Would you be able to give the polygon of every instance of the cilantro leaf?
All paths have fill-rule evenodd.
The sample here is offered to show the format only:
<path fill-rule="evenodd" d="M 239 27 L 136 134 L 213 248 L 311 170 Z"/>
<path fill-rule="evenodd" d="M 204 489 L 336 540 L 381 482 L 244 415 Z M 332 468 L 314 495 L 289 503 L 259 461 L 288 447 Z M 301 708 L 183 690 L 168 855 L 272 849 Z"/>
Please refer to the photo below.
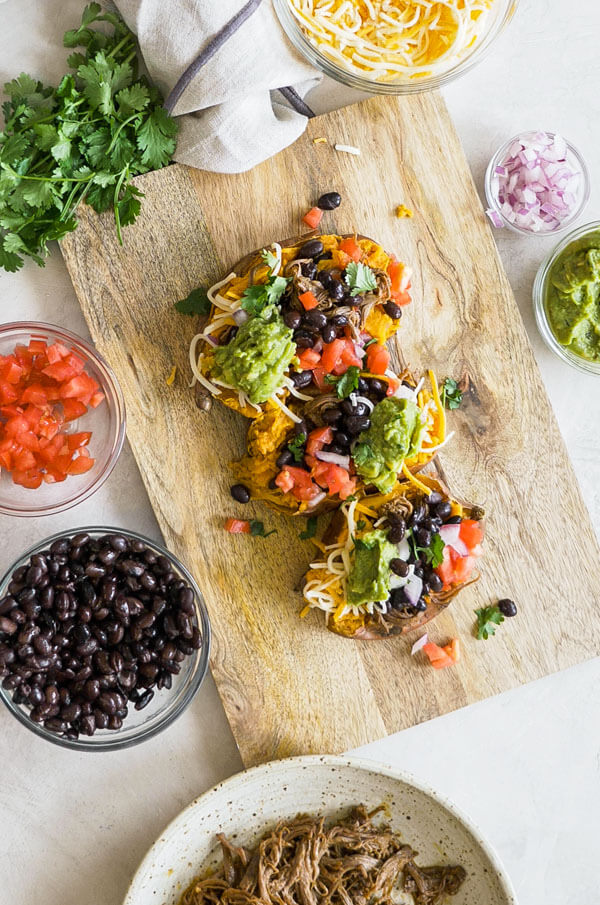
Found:
<path fill-rule="evenodd" d="M 337 396 L 341 399 L 347 398 L 350 394 L 358 389 L 358 383 L 360 372 L 359 366 L 350 366 L 345 373 L 338 377 L 334 375 L 325 375 L 325 382 L 335 385 Z"/>
<path fill-rule="evenodd" d="M 284 292 L 289 281 L 289 278 L 277 276 L 270 276 L 266 283 L 249 286 L 244 292 L 242 296 L 241 306 L 245 311 L 251 315 L 255 315 L 259 313 L 269 304 L 277 304 L 280 300 Z"/>
<path fill-rule="evenodd" d="M 0 246 L 0 266 L 8 272 L 16 272 L 24 266 L 24 259 L 15 253 L 9 252 L 2 243 Z"/>
<path fill-rule="evenodd" d="M 369 267 L 360 262 L 350 262 L 347 266 L 345 272 L 345 282 L 351 290 L 351 296 L 356 296 L 362 293 L 377 290 L 377 281 L 373 270 Z"/>
<path fill-rule="evenodd" d="M 201 315 L 206 315 L 210 312 L 211 306 L 206 290 L 200 288 L 196 288 L 190 292 L 187 297 L 175 303 L 174 307 L 179 313 L 192 316 Z"/>
<path fill-rule="evenodd" d="M 491 636 L 495 635 L 496 627 L 504 621 L 504 617 L 496 604 L 491 606 L 474 610 L 477 619 L 476 634 L 477 640 L 486 640 Z"/>
<path fill-rule="evenodd" d="M 359 519 L 356 524 L 356 529 L 360 531 L 364 529 L 365 528 L 367 523 L 364 519 Z"/>
<path fill-rule="evenodd" d="M 457 381 L 452 378 L 446 377 L 443 383 L 442 388 L 441 400 L 443 406 L 451 410 L 458 408 L 462 404 L 463 394 L 458 387 Z"/>
<path fill-rule="evenodd" d="M 272 272 L 273 268 L 278 264 L 278 259 L 276 255 L 268 249 L 264 248 L 261 252 L 261 259 L 269 268 Z"/>
<path fill-rule="evenodd" d="M 306 540 L 315 537 L 317 529 L 318 521 L 317 516 L 312 516 L 308 518 L 306 525 L 306 529 L 299 533 L 299 538 L 302 540 Z"/>
<path fill-rule="evenodd" d="M 250 520 L 250 533 L 252 536 L 267 537 L 274 533 L 277 533 L 277 529 L 273 529 L 267 532 L 265 531 L 265 527 L 263 522 L 258 520 Z"/>
<path fill-rule="evenodd" d="M 167 164 L 175 150 L 178 126 L 163 107 L 157 107 L 150 115 L 139 129 L 137 136 L 137 144 L 142 152 L 142 162 L 151 169 L 157 169 Z"/>
<path fill-rule="evenodd" d="M 119 111 L 125 115 L 123 116 L 128 116 L 135 112 L 140 112 L 150 103 L 150 96 L 147 87 L 141 83 L 136 83 L 131 86 L 123 89 L 117 93 L 116 98 L 119 107 Z"/>
<path fill-rule="evenodd" d="M 446 545 L 438 533 L 434 533 L 432 536 L 430 545 L 424 551 L 428 564 L 434 569 L 443 563 L 443 552 Z"/>
<path fill-rule="evenodd" d="M 307 438 L 305 433 L 298 434 L 288 443 L 287 448 L 292 454 L 296 463 L 302 462 L 304 455 L 304 448 Z"/>

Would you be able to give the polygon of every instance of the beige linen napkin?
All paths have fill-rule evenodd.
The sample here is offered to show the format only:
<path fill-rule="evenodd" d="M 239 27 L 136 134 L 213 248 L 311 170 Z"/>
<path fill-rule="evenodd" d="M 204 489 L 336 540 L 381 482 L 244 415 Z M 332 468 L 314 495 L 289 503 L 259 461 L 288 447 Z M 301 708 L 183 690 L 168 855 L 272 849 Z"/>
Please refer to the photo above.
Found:
<path fill-rule="evenodd" d="M 319 79 L 319 74 L 297 54 L 283 32 L 269 0 L 262 0 L 243 23 L 204 65 L 183 92 L 172 111 L 179 119 L 180 131 L 175 159 L 198 168 L 219 172 L 241 172 L 251 168 L 295 141 L 305 128 L 307 117 L 288 107 L 277 89 L 293 86 L 301 98 Z M 227 23 L 248 5 L 242 0 L 115 0 L 118 8 L 129 26 L 137 35 L 149 74 L 167 97 L 185 71 Z"/>

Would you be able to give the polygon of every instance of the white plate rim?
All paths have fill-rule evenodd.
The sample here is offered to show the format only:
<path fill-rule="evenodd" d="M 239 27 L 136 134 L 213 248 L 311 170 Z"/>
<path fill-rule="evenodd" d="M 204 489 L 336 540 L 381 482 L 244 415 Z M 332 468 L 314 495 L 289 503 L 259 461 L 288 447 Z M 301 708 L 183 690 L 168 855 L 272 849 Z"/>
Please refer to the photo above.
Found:
<path fill-rule="evenodd" d="M 464 812 L 445 796 L 433 789 L 428 783 L 420 781 L 406 771 L 398 769 L 388 764 L 363 757 L 339 755 L 301 755 L 273 761 L 269 761 L 243 770 L 223 780 L 192 800 L 185 808 L 168 823 L 146 854 L 137 869 L 127 890 L 123 905 L 139 905 L 139 900 L 135 900 L 136 889 L 150 869 L 166 838 L 176 832 L 180 824 L 185 822 L 189 813 L 201 803 L 203 804 L 225 788 L 236 789 L 237 785 L 243 784 L 246 776 L 270 772 L 288 764 L 296 764 L 302 767 L 309 767 L 319 764 L 337 767 L 349 766 L 367 772 L 380 774 L 412 787 L 430 797 L 448 811 L 468 830 L 489 860 L 496 873 L 510 905 L 518 905 L 516 893 L 506 870 L 496 850 L 482 832 L 479 826 Z"/>

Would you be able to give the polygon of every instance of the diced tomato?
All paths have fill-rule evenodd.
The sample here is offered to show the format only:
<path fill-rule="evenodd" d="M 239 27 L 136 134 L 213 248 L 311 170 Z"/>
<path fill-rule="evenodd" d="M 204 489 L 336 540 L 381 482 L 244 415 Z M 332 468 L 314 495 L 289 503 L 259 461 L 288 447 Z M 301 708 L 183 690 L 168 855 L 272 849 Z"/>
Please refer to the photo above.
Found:
<path fill-rule="evenodd" d="M 394 395 L 394 394 L 401 384 L 396 378 L 391 377 L 388 379 L 388 383 L 386 392 L 386 396 L 390 396 Z"/>
<path fill-rule="evenodd" d="M 310 310 L 318 306 L 319 302 L 315 295 L 310 291 L 308 291 L 298 295 L 298 297 L 305 310 Z"/>
<path fill-rule="evenodd" d="M 313 380 L 314 382 L 320 390 L 324 390 L 327 386 L 326 377 L 327 373 L 324 368 L 313 368 Z"/>
<path fill-rule="evenodd" d="M 85 396 L 91 397 L 99 388 L 97 382 L 86 374 L 83 373 L 73 377 L 60 386 L 62 399 L 75 398 L 79 398 L 85 400 Z"/>
<path fill-rule="evenodd" d="M 17 385 L 23 376 L 24 372 L 24 369 L 12 356 L 4 362 L 0 368 L 0 379 L 8 384 Z"/>
<path fill-rule="evenodd" d="M 360 261 L 362 254 L 362 250 L 355 238 L 351 237 L 342 240 L 339 245 L 339 250 L 349 256 L 352 261 L 356 262 Z"/>
<path fill-rule="evenodd" d="M 14 405 L 4 405 L 0 407 L 0 415 L 5 418 L 9 418 L 18 415 L 23 414 L 23 410 L 20 406 Z"/>
<path fill-rule="evenodd" d="M 37 463 L 33 452 L 27 449 L 20 448 L 19 451 L 14 453 L 13 460 L 13 467 L 19 471 L 27 471 L 36 467 Z"/>
<path fill-rule="evenodd" d="M 89 404 L 92 408 L 98 407 L 105 398 L 105 394 L 100 391 L 96 391 L 98 392 L 93 393 L 91 398 Z"/>
<path fill-rule="evenodd" d="M 14 483 L 29 489 L 36 489 L 40 487 L 43 479 L 42 472 L 39 470 L 34 468 L 27 471 L 12 470 L 12 479 Z"/>
<path fill-rule="evenodd" d="M 57 470 L 52 468 L 51 466 L 47 466 L 43 476 L 45 482 L 50 484 L 62 482 L 66 480 L 67 475 Z"/>
<path fill-rule="evenodd" d="M 391 288 L 390 293 L 392 298 L 397 305 L 402 306 L 411 303 L 411 297 L 407 290 L 410 288 L 410 281 L 406 274 L 406 269 L 404 264 L 392 256 L 388 265 L 387 272 L 391 281 Z"/>
<path fill-rule="evenodd" d="M 68 359 L 62 359 L 54 363 L 50 364 L 43 369 L 42 373 L 48 377 L 60 382 L 67 381 L 81 373 L 75 370 L 69 363 Z"/>
<path fill-rule="evenodd" d="M 309 228 L 314 229 L 319 225 L 323 216 L 323 211 L 317 207 L 312 207 L 302 218 L 302 220 Z"/>
<path fill-rule="evenodd" d="M 95 459 L 81 454 L 70 463 L 67 469 L 67 474 L 72 475 L 82 474 L 90 470 L 95 463 Z"/>
<path fill-rule="evenodd" d="M 327 373 L 331 373 L 340 362 L 342 353 L 345 347 L 346 341 L 340 338 L 336 338 L 332 342 L 324 344 L 321 359 L 321 365 Z"/>
<path fill-rule="evenodd" d="M 67 398 L 62 401 L 63 417 L 65 422 L 75 420 L 85 414 L 86 410 L 86 406 L 79 400 Z"/>
<path fill-rule="evenodd" d="M 332 442 L 333 434 L 331 427 L 322 427 L 314 430 L 309 433 L 306 448 L 307 453 L 312 456 L 316 454 L 323 446 Z"/>
<path fill-rule="evenodd" d="M 351 478 L 347 470 L 341 466 L 333 463 L 322 462 L 318 462 L 311 471 L 315 480 L 321 487 L 325 487 L 331 495 L 338 494 L 341 499 L 345 499 L 354 492 L 356 485 L 356 480 Z"/>
<path fill-rule="evenodd" d="M 1 405 L 10 404 L 17 401 L 19 397 L 19 394 L 15 388 L 9 383 L 4 381 L 0 381 L 0 401 Z"/>
<path fill-rule="evenodd" d="M 469 556 L 462 557 L 456 554 L 453 565 L 454 570 L 453 583 L 461 583 L 467 580 L 470 576 L 476 562 L 475 557 L 469 555 Z"/>
<path fill-rule="evenodd" d="M 459 639 L 455 638 L 448 644 L 442 647 L 432 642 L 429 642 L 423 646 L 423 650 L 429 658 L 431 665 L 436 669 L 442 669 L 454 665 L 460 658 L 460 648 Z"/>
<path fill-rule="evenodd" d="M 31 369 L 34 356 L 27 347 L 19 344 L 15 348 L 14 355 L 20 365 L 24 367 L 28 373 Z"/>
<path fill-rule="evenodd" d="M 320 492 L 319 489 L 312 480 L 310 473 L 301 468 L 292 466 L 286 466 L 280 472 L 275 479 L 276 485 L 285 493 L 291 492 L 294 497 L 302 501 L 308 501 L 312 499 Z"/>
<path fill-rule="evenodd" d="M 248 520 L 244 520 L 232 518 L 228 518 L 225 523 L 225 530 L 232 534 L 251 534 L 250 522 Z"/>
<path fill-rule="evenodd" d="M 350 339 L 346 339 L 345 346 L 342 352 L 341 360 L 346 369 L 351 366 L 362 368 L 362 358 L 357 354 L 354 342 Z"/>
<path fill-rule="evenodd" d="M 483 530 L 480 522 L 472 519 L 463 519 L 460 525 L 459 533 L 459 537 L 467 547 L 470 553 L 475 551 L 482 542 L 483 538 Z"/>
<path fill-rule="evenodd" d="M 38 383 L 33 383 L 26 387 L 21 395 L 20 401 L 23 403 L 29 403 L 40 406 L 45 405 L 48 401 L 47 393 L 44 387 Z"/>
<path fill-rule="evenodd" d="M 70 354 L 70 350 L 62 344 L 57 342 L 49 346 L 46 353 L 50 364 L 55 363 L 65 358 Z"/>
<path fill-rule="evenodd" d="M 367 348 L 366 365 L 369 372 L 379 375 L 384 375 L 389 365 L 390 359 L 389 352 L 385 345 L 378 343 L 371 343 Z"/>
<path fill-rule="evenodd" d="M 444 588 L 448 588 L 453 585 L 465 582 L 469 577 L 474 567 L 476 561 L 476 557 L 472 555 L 466 556 L 461 556 L 452 548 L 448 545 L 445 545 L 443 553 L 443 562 L 435 569 L 444 583 Z"/>
<path fill-rule="evenodd" d="M 321 360 L 320 354 L 312 349 L 308 348 L 303 350 L 298 356 L 299 363 L 302 370 L 310 370 L 317 366 Z"/>
<path fill-rule="evenodd" d="M 40 451 L 40 439 L 31 431 L 25 431 L 15 436 L 15 441 L 17 444 L 25 449 L 35 452 Z"/>
<path fill-rule="evenodd" d="M 69 450 L 73 451 L 88 444 L 91 438 L 92 434 L 91 432 L 78 432 L 67 436 L 67 441 Z"/>
<path fill-rule="evenodd" d="M 41 354 L 45 354 L 47 351 L 47 345 L 45 341 L 41 340 L 37 340 L 31 339 L 28 345 L 28 350 L 34 355 Z"/>
<path fill-rule="evenodd" d="M 15 437 L 19 434 L 29 430 L 29 423 L 27 419 L 24 415 L 16 415 L 8 419 L 4 427 L 5 434 L 9 437 Z"/>

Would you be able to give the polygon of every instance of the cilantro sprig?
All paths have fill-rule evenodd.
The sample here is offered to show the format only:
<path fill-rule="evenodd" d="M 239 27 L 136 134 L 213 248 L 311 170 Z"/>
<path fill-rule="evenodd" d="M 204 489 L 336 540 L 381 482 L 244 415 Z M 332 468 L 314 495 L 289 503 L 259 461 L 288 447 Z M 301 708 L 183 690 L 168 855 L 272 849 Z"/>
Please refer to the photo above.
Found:
<path fill-rule="evenodd" d="M 138 71 L 137 47 L 134 36 L 118 15 L 103 11 L 98 3 L 91 3 L 84 9 L 80 27 L 65 32 L 64 45 L 75 50 L 66 61 L 72 72 L 64 76 L 57 87 L 47 86 L 24 73 L 3 86 L 8 98 L 2 107 L 5 121 L 0 137 L 0 266 L 13 273 L 22 267 L 27 256 L 43 267 L 48 241 L 60 239 L 76 228 L 75 210 L 83 200 L 100 213 L 112 208 L 118 237 L 122 243 L 122 228 L 134 222 L 140 212 L 142 193 L 130 182 L 133 176 L 167 165 L 174 153 L 178 126 L 163 107 L 160 92 Z"/>
<path fill-rule="evenodd" d="M 274 533 L 277 533 L 277 529 L 272 529 L 269 531 L 265 531 L 265 527 L 263 522 L 259 520 L 252 520 L 249 522 L 250 526 L 250 533 L 252 536 L 256 536 L 265 538 L 269 536 Z"/>
<path fill-rule="evenodd" d="M 346 266 L 345 275 L 345 282 L 351 290 L 351 296 L 355 296 L 367 292 L 377 290 L 377 282 L 375 274 L 371 268 L 360 262 L 351 262 Z"/>
<path fill-rule="evenodd" d="M 206 315 L 210 312 L 211 306 L 206 290 L 198 288 L 191 291 L 187 297 L 175 303 L 174 307 L 179 313 L 191 316 L 202 315 Z"/>
<path fill-rule="evenodd" d="M 358 389 L 358 385 L 360 370 L 359 366 L 349 366 L 345 373 L 339 376 L 331 375 L 325 375 L 325 381 L 335 386 L 338 398 L 345 399 Z"/>
<path fill-rule="evenodd" d="M 443 406 L 451 410 L 458 408 L 462 404 L 463 394 L 459 388 L 457 381 L 450 377 L 446 377 L 442 385 L 441 401 Z"/>
<path fill-rule="evenodd" d="M 425 560 L 433 569 L 442 564 L 443 560 L 443 552 L 446 545 L 438 533 L 433 533 L 431 539 L 430 544 L 426 547 L 422 547 L 417 544 L 412 528 L 407 538 L 411 544 L 414 555 L 418 560 L 420 552 L 424 554 Z"/>
<path fill-rule="evenodd" d="M 260 313 L 265 307 L 271 304 L 277 304 L 280 300 L 290 279 L 285 277 L 271 275 L 265 284 L 258 284 L 247 287 L 242 296 L 241 306 L 249 315 L 253 316 Z"/>
<path fill-rule="evenodd" d="M 300 463 L 304 456 L 304 448 L 307 438 L 306 433 L 299 433 L 288 443 L 287 448 L 292 454 L 296 463 Z"/>
<path fill-rule="evenodd" d="M 504 617 L 496 604 L 491 606 L 474 610 L 477 619 L 476 632 L 476 636 L 478 640 L 488 640 L 489 637 L 495 635 L 496 627 L 504 622 Z"/>

